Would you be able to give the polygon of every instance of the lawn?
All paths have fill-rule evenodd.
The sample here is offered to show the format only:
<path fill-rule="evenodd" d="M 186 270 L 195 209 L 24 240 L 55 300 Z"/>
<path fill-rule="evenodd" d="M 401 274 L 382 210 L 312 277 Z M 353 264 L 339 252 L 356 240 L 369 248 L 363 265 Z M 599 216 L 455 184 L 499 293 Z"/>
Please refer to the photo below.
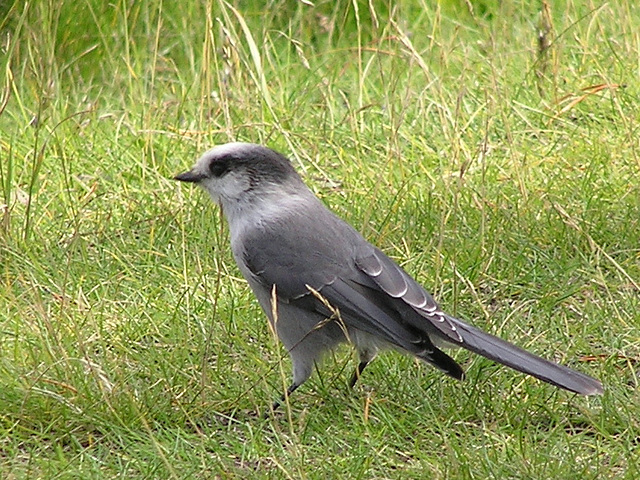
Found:
<path fill-rule="evenodd" d="M 25 1 L 0 1 L 0 479 L 261 479 L 265 478 L 316 479 L 635 479 L 640 477 L 640 147 L 640 8 L 635 2 L 454 0 L 424 1 L 201 0 L 192 2 L 67 0 Z M 460 383 L 408 357 L 389 351 L 375 360 L 352 391 L 346 385 L 358 359 L 347 346 L 329 357 L 279 414 L 262 417 L 289 381 L 290 362 L 231 258 L 227 229 L 219 211 L 201 191 L 171 180 L 211 146 L 236 140 L 263 143 L 286 154 L 317 195 L 422 283 L 449 312 L 532 351 L 603 380 L 606 393 L 597 397 L 578 397 L 462 350 L 451 353 L 468 373 Z"/>

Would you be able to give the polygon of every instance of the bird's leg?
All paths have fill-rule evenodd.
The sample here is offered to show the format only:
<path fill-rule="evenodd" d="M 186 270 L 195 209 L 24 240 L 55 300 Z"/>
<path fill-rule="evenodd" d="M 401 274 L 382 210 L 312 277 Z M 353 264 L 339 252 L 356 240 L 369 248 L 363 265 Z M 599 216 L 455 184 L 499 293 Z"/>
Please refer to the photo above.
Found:
<path fill-rule="evenodd" d="M 285 402 L 288 397 L 300 386 L 300 384 L 294 383 L 289 386 L 284 394 L 277 400 L 272 404 L 271 410 L 273 411 L 277 410 L 280 405 Z"/>
<path fill-rule="evenodd" d="M 349 384 L 350 388 L 353 388 L 364 370 L 369 363 L 369 361 L 367 360 L 361 360 L 356 369 L 351 379 Z"/>
<path fill-rule="evenodd" d="M 353 388 L 369 363 L 376 357 L 377 353 L 377 348 L 369 346 L 365 346 L 358 349 L 359 359 L 359 363 L 349 383 L 349 387 Z"/>

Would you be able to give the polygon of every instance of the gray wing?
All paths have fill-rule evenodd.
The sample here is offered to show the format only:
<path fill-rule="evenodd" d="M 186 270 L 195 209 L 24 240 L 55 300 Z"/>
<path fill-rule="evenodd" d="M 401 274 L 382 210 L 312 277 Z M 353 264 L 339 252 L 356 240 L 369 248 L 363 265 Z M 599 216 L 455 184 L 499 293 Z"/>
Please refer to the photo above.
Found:
<path fill-rule="evenodd" d="M 404 321 L 396 306 L 390 303 L 391 298 L 377 286 L 365 272 L 357 267 L 355 261 L 359 254 L 373 254 L 375 248 L 364 240 L 361 235 L 337 217 L 324 217 L 320 215 L 312 221 L 276 225 L 272 231 L 256 231 L 245 239 L 241 260 L 252 274 L 253 278 L 269 291 L 275 284 L 278 299 L 300 309 L 330 316 L 332 312 L 310 291 L 309 287 L 321 294 L 340 315 L 346 326 L 368 333 L 385 343 L 403 349 L 432 364 L 444 372 L 458 379 L 462 378 L 463 372 L 453 359 L 435 347 L 430 338 L 424 331 Z"/>

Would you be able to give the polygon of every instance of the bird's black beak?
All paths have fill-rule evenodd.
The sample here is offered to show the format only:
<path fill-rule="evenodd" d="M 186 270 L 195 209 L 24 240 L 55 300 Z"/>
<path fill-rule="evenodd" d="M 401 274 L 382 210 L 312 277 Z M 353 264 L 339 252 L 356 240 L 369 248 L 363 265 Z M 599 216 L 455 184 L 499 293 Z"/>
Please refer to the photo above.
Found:
<path fill-rule="evenodd" d="M 206 176 L 200 173 L 197 173 L 191 170 L 177 175 L 173 179 L 184 182 L 193 183 L 198 183 L 204 179 Z"/>

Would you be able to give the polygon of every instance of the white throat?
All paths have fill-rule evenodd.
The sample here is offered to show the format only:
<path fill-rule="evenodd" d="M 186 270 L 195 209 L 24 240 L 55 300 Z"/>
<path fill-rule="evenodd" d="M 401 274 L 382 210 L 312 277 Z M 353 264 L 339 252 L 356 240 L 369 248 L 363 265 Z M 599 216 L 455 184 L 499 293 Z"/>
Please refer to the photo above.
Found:
<path fill-rule="evenodd" d="M 250 201 L 222 202 L 222 209 L 229 225 L 232 246 L 241 244 L 243 236 L 254 229 L 266 229 L 280 222 L 301 210 L 303 203 L 310 201 L 302 192 L 294 194 L 284 194 L 280 192 L 273 192 L 267 193 L 263 192 L 255 196 Z"/>

